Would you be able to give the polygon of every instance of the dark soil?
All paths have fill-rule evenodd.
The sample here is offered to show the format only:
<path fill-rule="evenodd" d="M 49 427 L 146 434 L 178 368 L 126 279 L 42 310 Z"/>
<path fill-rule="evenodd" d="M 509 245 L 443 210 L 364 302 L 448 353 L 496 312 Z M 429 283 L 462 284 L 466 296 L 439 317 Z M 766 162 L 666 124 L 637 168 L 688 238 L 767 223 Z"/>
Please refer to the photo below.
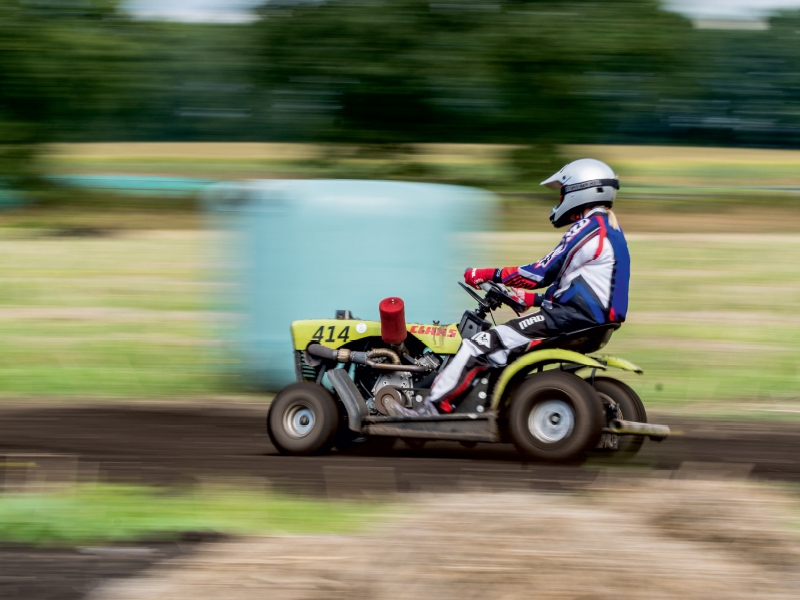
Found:
<path fill-rule="evenodd" d="M 270 443 L 265 430 L 266 405 L 250 404 L 215 408 L 184 405 L 127 404 L 123 405 L 0 407 L 0 456 L 30 453 L 76 457 L 81 471 L 105 481 L 129 481 L 161 485 L 181 485 L 216 477 L 265 477 L 273 487 L 299 493 L 330 496 L 339 475 L 346 474 L 352 493 L 380 491 L 381 486 L 390 485 L 390 492 L 424 491 L 451 492 L 469 485 L 504 489 L 570 487 L 593 481 L 599 470 L 621 464 L 608 458 L 594 457 L 582 465 L 553 465 L 523 461 L 511 445 L 479 444 L 471 450 L 453 442 L 428 443 L 422 450 L 413 450 L 398 440 L 390 450 L 379 444 L 365 444 L 345 453 L 335 452 L 325 456 L 287 457 L 279 455 Z M 677 434 L 660 444 L 647 441 L 632 465 L 670 471 L 689 468 L 744 469 L 757 478 L 800 482 L 800 423 L 757 421 L 692 420 L 663 417 L 652 420 L 670 425 Z"/>
<path fill-rule="evenodd" d="M 321 496 L 367 498 L 387 492 L 451 492 L 468 489 L 501 490 L 575 490 L 592 483 L 603 470 L 620 464 L 606 457 L 593 457 L 583 465 L 552 465 L 523 461 L 511 446 L 482 444 L 470 450 L 455 443 L 430 443 L 421 450 L 412 450 L 399 440 L 392 449 L 369 443 L 347 452 L 314 457 L 285 457 L 277 454 L 265 433 L 265 405 L 236 405 L 217 408 L 150 404 L 74 406 L 6 405 L 0 408 L 0 456 L 4 466 L 0 471 L 4 485 L 26 485 L 19 473 L 10 473 L 8 465 L 24 463 L 24 454 L 49 455 L 56 469 L 60 459 L 74 472 L 69 477 L 166 485 L 182 485 L 208 479 L 229 477 L 265 479 L 274 489 Z M 682 433 L 660 444 L 647 441 L 633 464 L 632 473 L 652 474 L 655 469 L 662 476 L 748 475 L 760 479 L 800 482 L 800 423 L 682 420 L 668 417 L 655 419 Z M 126 544 L 127 551 L 45 550 L 19 546 L 0 546 L 0 598 L 24 598 L 30 600 L 81 598 L 103 579 L 131 576 L 160 559 L 186 551 L 192 544 Z"/>
<path fill-rule="evenodd" d="M 99 585 L 107 580 L 134 576 L 158 561 L 189 553 L 202 541 L 210 541 L 214 539 L 190 534 L 179 542 L 141 542 L 115 546 L 62 549 L 34 548 L 25 545 L 7 544 L 0 545 L 0 598 L 26 600 L 79 600 L 87 595 Z"/>

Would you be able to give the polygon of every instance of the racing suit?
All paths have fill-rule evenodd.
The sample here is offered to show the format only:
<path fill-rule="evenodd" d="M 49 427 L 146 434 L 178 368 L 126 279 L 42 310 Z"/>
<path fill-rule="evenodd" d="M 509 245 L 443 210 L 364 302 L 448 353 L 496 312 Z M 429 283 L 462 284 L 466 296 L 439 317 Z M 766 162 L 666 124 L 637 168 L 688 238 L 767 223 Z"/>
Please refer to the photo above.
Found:
<path fill-rule="evenodd" d="M 508 267 L 495 270 L 493 280 L 511 287 L 530 290 L 549 286 L 544 293 L 525 293 L 525 304 L 540 308 L 536 312 L 527 314 L 465 340 L 456 354 L 435 381 L 428 400 L 438 406 L 439 411 L 447 413 L 454 410 L 454 402 L 467 390 L 478 374 L 488 368 L 505 366 L 512 359 L 534 348 L 545 340 L 558 334 L 611 322 L 624 322 L 627 310 L 630 267 L 630 258 L 624 234 L 610 225 L 608 211 L 603 207 L 596 207 L 571 226 L 555 249 L 535 263 L 519 267 Z"/>

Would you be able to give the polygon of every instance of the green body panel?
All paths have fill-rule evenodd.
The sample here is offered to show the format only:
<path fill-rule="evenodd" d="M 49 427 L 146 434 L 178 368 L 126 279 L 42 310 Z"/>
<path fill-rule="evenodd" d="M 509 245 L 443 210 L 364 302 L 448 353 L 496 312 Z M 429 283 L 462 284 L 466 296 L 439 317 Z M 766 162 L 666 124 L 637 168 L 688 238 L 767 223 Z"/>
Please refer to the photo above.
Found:
<path fill-rule="evenodd" d="M 590 357 L 570 350 L 558 349 L 549 349 L 531 352 L 523 356 L 506 367 L 500 377 L 494 389 L 491 408 L 495 410 L 499 407 L 505 388 L 515 375 L 526 370 L 530 371 L 534 366 L 545 363 L 559 362 L 577 364 L 599 369 L 605 369 L 605 365 Z"/>
<path fill-rule="evenodd" d="M 627 371 L 631 371 L 641 375 L 644 371 L 635 364 L 625 359 L 611 355 L 600 354 L 602 355 L 597 355 L 590 357 L 605 363 L 607 367 L 612 367 Z"/>
<path fill-rule="evenodd" d="M 310 344 L 314 342 L 330 348 L 339 348 L 350 342 L 371 337 L 381 337 L 381 322 L 373 321 L 325 319 L 296 321 L 292 323 L 291 328 L 294 349 L 302 351 Z M 408 334 L 415 337 L 437 354 L 455 354 L 461 344 L 461 337 L 457 328 L 457 324 L 446 325 L 422 324 L 406 324 Z"/>

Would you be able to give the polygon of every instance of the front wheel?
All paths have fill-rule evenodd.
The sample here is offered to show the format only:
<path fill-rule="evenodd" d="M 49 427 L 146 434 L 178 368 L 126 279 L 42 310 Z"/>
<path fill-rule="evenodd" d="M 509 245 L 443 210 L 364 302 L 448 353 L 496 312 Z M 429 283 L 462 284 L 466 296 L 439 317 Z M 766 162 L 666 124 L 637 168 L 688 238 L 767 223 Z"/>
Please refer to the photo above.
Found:
<path fill-rule="evenodd" d="M 271 404 L 267 419 L 267 428 L 270 439 L 281 454 L 306 455 L 327 452 L 333 444 L 338 425 L 338 412 L 335 400 L 327 390 L 321 386 L 311 382 L 299 382 L 288 386 L 276 396 Z"/>
<path fill-rule="evenodd" d="M 603 422 L 602 404 L 595 391 L 589 384 L 574 374 L 558 371 L 548 371 L 533 376 L 524 381 L 513 394 L 509 415 L 509 428 L 512 440 L 520 452 L 537 459 L 552 461 L 565 461 L 575 459 L 583 455 L 587 450 L 596 446 L 602 434 Z"/>

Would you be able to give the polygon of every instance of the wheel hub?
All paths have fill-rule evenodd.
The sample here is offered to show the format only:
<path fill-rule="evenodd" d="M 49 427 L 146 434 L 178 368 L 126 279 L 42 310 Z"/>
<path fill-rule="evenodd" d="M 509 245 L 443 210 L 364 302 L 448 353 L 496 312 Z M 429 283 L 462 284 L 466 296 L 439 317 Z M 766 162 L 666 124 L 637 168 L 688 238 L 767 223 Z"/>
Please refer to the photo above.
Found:
<path fill-rule="evenodd" d="M 290 407 L 284 414 L 284 430 L 291 436 L 295 438 L 301 438 L 306 436 L 313 430 L 315 421 L 315 416 L 312 410 L 307 406 L 301 404 L 297 404 Z"/>
<path fill-rule="evenodd" d="M 530 413 L 528 420 L 528 427 L 532 435 L 537 439 L 543 442 L 550 443 L 561 441 L 570 435 L 574 427 L 574 412 L 571 406 L 561 400 L 547 400 L 537 404 Z"/>

